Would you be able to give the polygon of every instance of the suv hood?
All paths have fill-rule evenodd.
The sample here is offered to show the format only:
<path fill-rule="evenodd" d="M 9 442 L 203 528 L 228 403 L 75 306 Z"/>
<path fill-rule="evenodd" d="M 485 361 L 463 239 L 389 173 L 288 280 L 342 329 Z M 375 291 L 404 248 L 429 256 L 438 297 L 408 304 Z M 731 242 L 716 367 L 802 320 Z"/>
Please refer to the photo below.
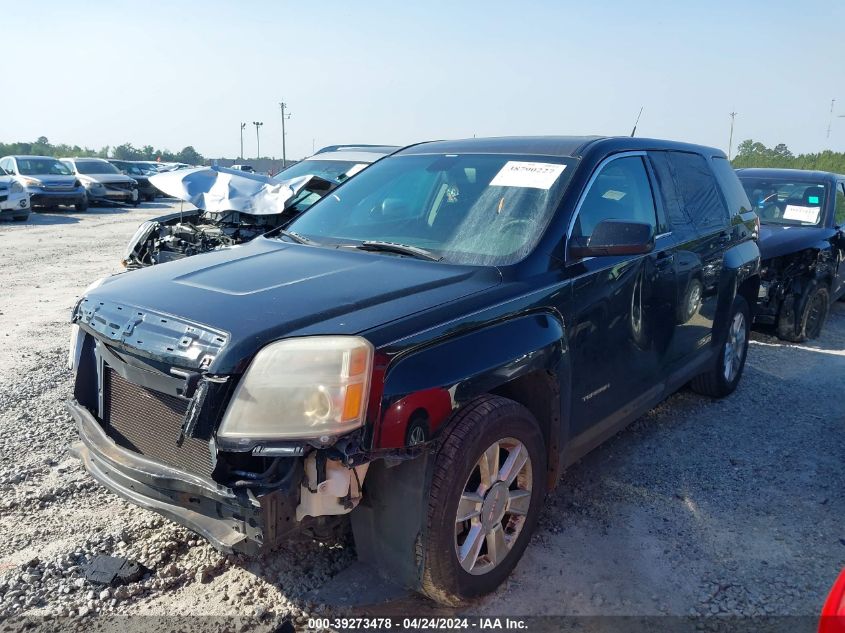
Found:
<path fill-rule="evenodd" d="M 787 226 L 767 224 L 761 224 L 758 244 L 763 261 L 795 252 L 815 246 L 821 242 L 829 239 L 836 231 L 824 227 L 802 226 Z"/>
<path fill-rule="evenodd" d="M 43 185 L 50 186 L 73 186 L 77 179 L 76 175 L 51 175 L 25 175 L 17 176 L 17 178 L 35 180 Z"/>
<path fill-rule="evenodd" d="M 206 349 L 181 355 L 181 365 L 208 369 L 219 374 L 239 373 L 262 346 L 282 337 L 321 334 L 356 334 L 402 317 L 485 290 L 500 283 L 499 269 L 452 265 L 353 250 L 306 246 L 260 237 L 243 246 L 224 249 L 107 278 L 84 298 L 73 319 L 91 327 L 101 337 L 136 349 L 141 353 L 173 364 L 179 355 L 179 344 L 189 336 L 219 343 L 213 359 L 203 364 L 195 362 Z M 146 344 L 155 340 L 160 341 L 149 348 Z M 162 338 L 162 331 L 169 328 L 167 336 Z"/>

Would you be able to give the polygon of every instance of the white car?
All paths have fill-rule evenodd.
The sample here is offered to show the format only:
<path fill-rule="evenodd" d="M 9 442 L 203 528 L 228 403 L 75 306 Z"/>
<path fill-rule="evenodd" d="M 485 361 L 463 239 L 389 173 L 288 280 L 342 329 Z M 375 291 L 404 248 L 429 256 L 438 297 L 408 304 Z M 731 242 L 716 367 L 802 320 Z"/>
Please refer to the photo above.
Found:
<path fill-rule="evenodd" d="M 11 218 L 14 220 L 24 221 L 28 219 L 30 212 L 30 195 L 19 181 L 10 175 L 0 167 L 0 218 Z"/>
<path fill-rule="evenodd" d="M 138 189 L 138 182 L 134 179 L 121 173 L 115 166 L 105 160 L 97 158 L 62 158 L 61 162 L 68 166 L 85 188 L 90 202 L 121 202 L 137 206 L 140 201 L 140 195 Z"/>

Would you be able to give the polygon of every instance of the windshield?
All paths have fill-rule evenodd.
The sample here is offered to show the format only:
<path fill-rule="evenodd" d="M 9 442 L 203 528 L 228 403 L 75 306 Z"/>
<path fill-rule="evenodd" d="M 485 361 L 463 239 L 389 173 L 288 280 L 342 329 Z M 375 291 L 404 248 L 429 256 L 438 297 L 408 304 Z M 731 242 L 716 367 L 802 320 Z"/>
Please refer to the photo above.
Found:
<path fill-rule="evenodd" d="M 79 173 L 87 175 L 102 174 L 117 174 L 121 172 L 113 165 L 104 161 L 76 161 L 76 168 Z"/>
<path fill-rule="evenodd" d="M 367 167 L 369 163 L 364 163 L 352 161 L 330 160 L 314 160 L 308 159 L 300 162 L 282 171 L 272 179 L 278 182 L 306 175 L 315 175 L 334 182 L 341 182 Z"/>
<path fill-rule="evenodd" d="M 16 158 L 18 168 L 18 172 L 22 175 L 26 175 L 30 176 L 37 175 L 72 175 L 71 171 L 67 165 L 55 159 L 45 158 Z"/>
<path fill-rule="evenodd" d="M 555 210 L 575 166 L 575 158 L 560 158 L 470 154 L 466 155 L 417 155 L 399 156 L 379 161 L 356 178 L 319 201 L 288 227 L 290 231 L 318 243 L 343 244 L 360 244 L 365 241 L 387 242 L 421 248 L 448 262 L 479 265 L 505 265 L 522 259 L 535 245 Z"/>
<path fill-rule="evenodd" d="M 823 211 L 827 194 L 827 188 L 823 182 L 787 180 L 760 177 L 740 176 L 740 180 L 762 223 L 766 224 L 815 226 L 820 224 L 823 218 Z"/>

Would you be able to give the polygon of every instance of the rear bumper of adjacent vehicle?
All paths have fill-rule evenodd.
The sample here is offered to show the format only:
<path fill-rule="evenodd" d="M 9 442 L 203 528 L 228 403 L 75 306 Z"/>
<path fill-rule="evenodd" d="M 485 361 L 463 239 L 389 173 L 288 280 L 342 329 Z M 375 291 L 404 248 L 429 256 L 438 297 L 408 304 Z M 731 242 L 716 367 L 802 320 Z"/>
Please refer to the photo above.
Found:
<path fill-rule="evenodd" d="M 118 446 L 106 434 L 95 417 L 75 400 L 67 402 L 67 408 L 76 422 L 80 440 L 72 445 L 71 450 L 82 462 L 86 469 L 99 483 L 130 502 L 156 512 L 199 533 L 221 551 L 254 554 L 278 540 L 280 524 L 291 524 L 297 501 L 291 491 L 298 488 L 298 481 L 284 489 L 280 488 L 257 497 L 248 489 L 234 490 L 204 478 L 149 459 Z"/>

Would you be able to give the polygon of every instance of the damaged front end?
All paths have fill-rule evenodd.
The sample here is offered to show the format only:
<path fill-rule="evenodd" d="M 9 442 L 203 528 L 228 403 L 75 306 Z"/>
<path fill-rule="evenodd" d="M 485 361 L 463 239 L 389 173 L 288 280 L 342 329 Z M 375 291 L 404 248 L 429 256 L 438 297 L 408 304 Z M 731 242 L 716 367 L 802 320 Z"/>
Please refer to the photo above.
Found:
<path fill-rule="evenodd" d="M 201 534 L 221 551 L 251 554 L 274 547 L 298 534 L 318 539 L 330 536 L 342 516 L 358 506 L 369 464 L 358 443 L 358 431 L 330 440 L 220 440 L 217 431 L 243 377 L 213 374 L 213 361 L 229 341 L 228 335 L 207 326 L 129 306 L 83 299 L 75 311 L 70 363 L 76 374 L 73 399 L 67 403 L 80 437 L 71 449 L 98 482 L 132 503 L 157 512 Z"/>
<path fill-rule="evenodd" d="M 190 194 L 184 192 L 181 181 L 179 187 L 169 188 L 167 181 L 156 181 L 159 188 L 163 188 L 167 193 L 192 204 L 203 205 L 199 208 L 167 215 L 143 223 L 129 241 L 121 263 L 127 268 L 133 269 L 167 262 L 226 247 L 230 247 L 245 243 L 276 228 L 285 226 L 316 201 L 330 192 L 337 184 L 317 177 L 309 176 L 284 183 L 271 185 L 245 178 L 240 178 L 248 183 L 245 191 L 236 190 L 238 195 L 210 197 L 215 181 L 205 180 L 193 186 Z"/>

